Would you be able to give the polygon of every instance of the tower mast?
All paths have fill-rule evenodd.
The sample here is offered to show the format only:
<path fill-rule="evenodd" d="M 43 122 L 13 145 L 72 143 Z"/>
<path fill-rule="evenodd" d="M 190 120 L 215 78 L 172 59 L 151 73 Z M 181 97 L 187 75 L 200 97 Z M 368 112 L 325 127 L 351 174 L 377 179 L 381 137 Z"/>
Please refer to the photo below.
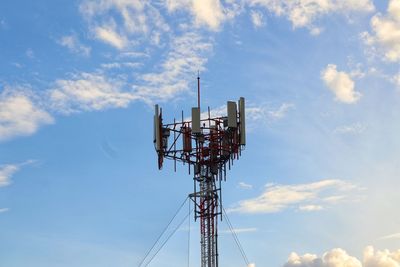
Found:
<path fill-rule="evenodd" d="M 239 158 L 246 143 L 245 122 L 245 101 L 242 96 L 237 103 L 232 101 L 227 101 L 227 116 L 212 117 L 208 108 L 208 118 L 201 118 L 200 103 L 200 79 L 198 75 L 198 106 L 192 108 L 191 121 L 185 120 L 182 111 L 182 122 L 177 122 L 174 118 L 174 123 L 163 124 L 162 113 L 156 104 L 154 119 L 154 142 L 158 157 L 159 170 L 162 168 L 164 158 L 182 162 L 189 165 L 189 173 L 193 172 L 194 191 L 188 195 L 194 204 L 194 217 L 195 221 L 199 220 L 200 226 L 201 267 L 218 267 L 218 219 L 222 219 L 221 181 L 226 181 L 226 173 L 233 161 Z M 173 132 L 173 141 L 169 143 L 170 132 Z"/>

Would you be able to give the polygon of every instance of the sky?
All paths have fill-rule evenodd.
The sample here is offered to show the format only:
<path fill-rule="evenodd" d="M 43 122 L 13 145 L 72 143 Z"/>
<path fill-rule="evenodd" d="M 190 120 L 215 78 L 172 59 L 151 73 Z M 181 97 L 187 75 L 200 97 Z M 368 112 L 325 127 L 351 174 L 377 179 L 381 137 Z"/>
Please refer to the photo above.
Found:
<path fill-rule="evenodd" d="M 196 106 L 197 72 L 201 77 L 201 104 L 215 112 L 225 111 L 226 100 L 246 99 L 247 144 L 240 160 L 235 163 L 223 185 L 224 205 L 249 260 L 249 267 L 400 267 L 400 215 L 398 211 L 400 180 L 400 0 L 169 0 L 149 1 L 129 0 L 9 1 L 0 1 L 0 267 L 137 266 L 177 209 L 194 187 L 186 166 L 178 166 L 176 174 L 168 161 L 159 172 L 153 142 L 153 104 L 160 104 L 166 122 L 180 117 L 182 109 L 187 117 L 192 106 Z M 177 230 L 148 266 L 187 266 L 199 266 L 199 227 L 193 220 L 186 220 Z M 220 223 L 220 265 L 231 267 L 246 266 L 225 222 Z M 184 218 L 189 209 L 186 205 L 178 219 Z"/>

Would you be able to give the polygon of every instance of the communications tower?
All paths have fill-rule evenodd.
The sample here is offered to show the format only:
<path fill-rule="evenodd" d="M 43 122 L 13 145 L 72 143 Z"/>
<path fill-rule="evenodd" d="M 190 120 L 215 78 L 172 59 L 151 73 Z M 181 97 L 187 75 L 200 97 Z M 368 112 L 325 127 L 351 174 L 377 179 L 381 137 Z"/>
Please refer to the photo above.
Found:
<path fill-rule="evenodd" d="M 238 102 L 232 101 L 227 101 L 227 116 L 211 116 L 210 108 L 205 112 L 201 114 L 200 103 L 200 80 L 198 76 L 198 106 L 191 109 L 191 119 L 185 119 L 182 111 L 180 122 L 174 119 L 172 123 L 163 123 L 162 110 L 159 106 L 155 104 L 154 127 L 154 142 L 156 151 L 158 155 L 158 169 L 162 168 L 164 159 L 174 160 L 174 168 L 176 172 L 176 162 L 181 162 L 188 165 L 189 174 L 193 173 L 194 191 L 188 195 L 194 203 L 194 220 L 200 220 L 201 267 L 218 267 L 218 219 L 222 219 L 222 205 L 221 182 L 226 180 L 226 173 L 235 160 L 239 158 L 246 143 L 245 116 L 245 101 L 242 96 Z"/>

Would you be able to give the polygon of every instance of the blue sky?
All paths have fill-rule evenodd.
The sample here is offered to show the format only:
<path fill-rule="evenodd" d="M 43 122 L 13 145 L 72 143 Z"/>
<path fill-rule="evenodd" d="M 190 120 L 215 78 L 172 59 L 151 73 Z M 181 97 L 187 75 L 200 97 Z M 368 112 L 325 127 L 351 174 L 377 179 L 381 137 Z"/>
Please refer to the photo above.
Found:
<path fill-rule="evenodd" d="M 196 105 L 196 76 L 200 70 L 202 87 L 202 106 L 210 106 L 214 113 L 224 110 L 226 101 L 245 97 L 247 102 L 248 143 L 241 160 L 234 165 L 223 188 L 224 203 L 252 266 L 299 266 L 398 267 L 400 263 L 400 217 L 399 213 L 400 133 L 400 1 L 344 0 L 189 0 L 141 1 L 136 0 L 2 1 L 0 5 L 0 267 L 41 266 L 136 266 L 192 188 L 192 179 L 183 166 L 175 174 L 170 163 L 158 171 L 152 138 L 153 104 L 160 103 L 166 118 L 180 117 L 181 109 L 188 115 L 191 107 Z M 149 266 L 182 266 L 187 264 L 187 235 L 191 236 L 191 266 L 198 266 L 198 226 L 187 220 Z M 232 267 L 244 265 L 226 224 L 222 222 L 220 240 L 221 264 Z"/>

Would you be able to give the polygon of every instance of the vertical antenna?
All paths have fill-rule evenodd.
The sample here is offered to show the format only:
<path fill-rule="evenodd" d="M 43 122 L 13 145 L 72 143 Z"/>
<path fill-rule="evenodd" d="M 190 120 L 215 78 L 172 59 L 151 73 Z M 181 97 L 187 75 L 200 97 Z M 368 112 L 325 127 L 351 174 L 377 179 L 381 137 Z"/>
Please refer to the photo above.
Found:
<path fill-rule="evenodd" d="M 200 110 L 200 83 L 199 70 L 198 72 L 198 78 L 197 76 L 198 84 L 198 107 Z"/>

